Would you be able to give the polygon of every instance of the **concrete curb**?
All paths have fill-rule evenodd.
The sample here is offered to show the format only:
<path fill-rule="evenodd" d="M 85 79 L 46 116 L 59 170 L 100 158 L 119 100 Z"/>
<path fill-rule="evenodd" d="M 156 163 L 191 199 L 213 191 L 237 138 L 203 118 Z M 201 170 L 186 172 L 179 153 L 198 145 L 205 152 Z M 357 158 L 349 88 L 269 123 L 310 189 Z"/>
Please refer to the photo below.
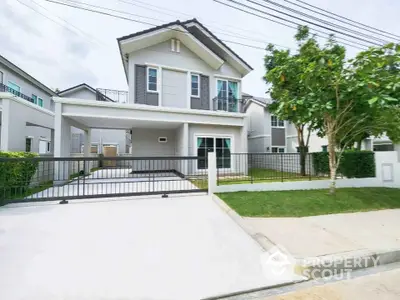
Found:
<path fill-rule="evenodd" d="M 298 263 L 296 264 L 295 271 L 298 275 L 306 276 L 309 279 L 316 279 L 337 274 L 345 274 L 354 271 L 367 268 L 380 266 L 400 262 L 400 249 L 391 249 L 393 250 L 374 251 L 366 250 L 362 250 L 347 252 L 342 254 L 338 254 L 316 257 L 313 263 L 311 258 L 298 259 Z"/>
<path fill-rule="evenodd" d="M 213 201 L 238 225 L 263 249 L 263 251 L 268 251 L 273 247 L 277 245 L 275 244 L 263 234 L 255 231 L 254 229 L 246 224 L 245 223 L 240 215 L 226 204 L 224 201 L 214 194 L 212 196 Z"/>

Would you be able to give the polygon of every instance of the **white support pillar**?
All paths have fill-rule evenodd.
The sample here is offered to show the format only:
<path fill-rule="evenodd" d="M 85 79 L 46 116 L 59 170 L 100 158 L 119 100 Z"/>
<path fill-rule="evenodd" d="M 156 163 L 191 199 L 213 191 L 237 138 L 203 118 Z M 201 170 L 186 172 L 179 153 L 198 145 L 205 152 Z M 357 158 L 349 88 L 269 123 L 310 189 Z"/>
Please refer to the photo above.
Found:
<path fill-rule="evenodd" d="M 216 157 L 216 153 L 214 152 L 209 152 L 208 155 L 208 194 L 211 195 L 215 192 L 217 185 L 217 170 Z"/>
<path fill-rule="evenodd" d="M 187 123 L 183 123 L 183 143 L 182 148 L 183 146 L 182 156 L 186 157 L 189 156 L 189 124 Z M 184 166 L 182 171 L 184 174 L 185 175 L 189 175 L 189 164 L 193 164 L 195 162 L 194 161 L 184 160 Z M 193 165 L 192 166 L 192 170 L 194 170 L 195 166 Z"/>
<path fill-rule="evenodd" d="M 89 157 L 90 157 L 91 149 L 91 129 L 86 129 L 88 130 L 84 130 L 84 157 L 85 159 Z M 85 174 L 89 174 L 90 173 L 91 165 L 91 161 L 87 160 L 86 162 L 85 160 L 85 170 L 84 168 Z"/>
<path fill-rule="evenodd" d="M 10 138 L 10 127 L 11 123 L 10 112 L 10 100 L 8 99 L 2 99 L 2 109 L 1 130 L 1 151 L 7 151 L 9 150 Z"/>
<path fill-rule="evenodd" d="M 241 128 L 240 133 L 241 137 L 240 142 L 241 140 L 241 145 L 240 152 L 243 153 L 248 153 L 248 117 L 245 117 L 243 126 Z M 244 171 L 244 175 L 248 175 L 248 160 L 243 158 L 241 159 L 237 156 L 232 157 L 231 155 L 231 158 L 236 159 L 238 159 L 238 161 L 234 161 L 233 164 L 233 171 Z M 237 152 L 239 151 L 234 150 Z"/>
<path fill-rule="evenodd" d="M 55 105 L 54 131 L 54 157 L 57 158 L 69 157 L 70 155 L 71 126 L 67 119 L 62 114 L 62 104 L 56 102 Z M 69 180 L 69 166 L 70 162 L 65 160 L 55 161 L 54 168 L 54 184 L 63 184 Z"/>
<path fill-rule="evenodd" d="M 400 144 L 394 144 L 394 149 L 397 153 L 397 159 L 399 163 L 400 161 Z"/>

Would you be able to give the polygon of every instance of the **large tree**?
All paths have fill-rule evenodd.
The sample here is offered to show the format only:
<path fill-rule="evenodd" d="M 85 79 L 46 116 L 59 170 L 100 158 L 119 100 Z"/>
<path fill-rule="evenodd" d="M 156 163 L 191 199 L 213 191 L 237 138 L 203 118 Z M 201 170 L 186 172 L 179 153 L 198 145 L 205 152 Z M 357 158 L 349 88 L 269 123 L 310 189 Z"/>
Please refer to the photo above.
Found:
<path fill-rule="evenodd" d="M 269 111 L 280 119 L 288 121 L 295 126 L 297 132 L 298 146 L 300 157 L 300 171 L 302 176 L 306 176 L 306 157 L 309 145 L 311 131 L 315 129 L 314 118 L 309 112 L 310 111 L 309 102 L 303 100 L 308 92 L 307 88 L 301 83 L 301 75 L 307 63 L 307 58 L 310 46 L 312 49 L 316 42 L 313 38 L 305 41 L 304 36 L 308 36 L 308 31 L 307 27 L 300 27 L 296 38 L 299 47 L 298 53 L 293 55 L 289 50 L 278 50 L 272 44 L 267 47 L 267 53 L 264 59 L 264 63 L 266 70 L 265 81 L 272 86 L 269 91 L 271 96 L 274 100 L 272 104 L 267 107 Z M 292 101 L 301 103 L 301 105 L 292 105 Z M 286 72 L 281 72 L 284 65 Z"/>
<path fill-rule="evenodd" d="M 270 67 L 266 65 L 267 69 L 266 80 L 272 84 L 271 93 L 275 100 L 275 113 L 282 111 L 291 111 L 298 116 L 294 117 L 318 129 L 320 135 L 328 138 L 329 163 L 331 182 L 331 193 L 335 193 L 336 181 L 336 173 L 344 150 L 356 140 L 371 134 L 378 135 L 385 132 L 389 133 L 391 138 L 396 139 L 399 135 L 398 125 L 395 123 L 398 119 L 400 92 L 400 45 L 390 44 L 377 48 L 371 48 L 358 54 L 354 59 L 346 60 L 344 47 L 338 45 L 332 37 L 326 45 L 320 46 L 314 36 L 310 36 L 307 27 L 301 27 L 296 36 L 299 46 L 298 52 L 291 56 L 288 51 L 275 51 Z M 292 117 L 287 115 L 286 119 L 290 121 Z"/>

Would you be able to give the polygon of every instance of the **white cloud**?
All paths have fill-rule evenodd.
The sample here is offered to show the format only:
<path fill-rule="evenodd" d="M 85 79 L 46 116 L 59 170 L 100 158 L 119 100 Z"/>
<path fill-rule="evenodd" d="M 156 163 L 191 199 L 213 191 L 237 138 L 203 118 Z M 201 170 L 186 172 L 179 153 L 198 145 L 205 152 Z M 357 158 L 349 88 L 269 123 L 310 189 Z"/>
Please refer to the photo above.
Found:
<path fill-rule="evenodd" d="M 148 28 L 149 26 L 127 21 L 120 20 L 38 0 L 34 0 L 47 8 L 50 12 L 41 9 L 29 0 L 20 0 L 61 23 L 55 16 L 60 16 L 84 32 L 78 31 L 70 27 L 76 35 L 13 0 L 2 0 L 0 6 L 0 53 L 48 86 L 64 88 L 83 82 L 99 87 L 114 89 L 128 89 L 117 45 L 116 38 L 131 33 Z M 264 48 L 270 42 L 294 48 L 297 47 L 293 40 L 294 30 L 282 26 L 223 6 L 211 0 L 191 1 L 189 6 L 187 0 L 169 0 L 167 5 L 163 0 L 149 0 L 149 4 L 161 6 L 196 17 L 220 38 L 249 44 Z M 349 1 L 345 0 L 307 0 L 308 3 L 321 7 L 370 25 L 390 31 L 398 30 L 397 21 L 400 4 L 397 0 L 368 1 L 360 0 Z M 255 69 L 243 81 L 243 91 L 260 96 L 268 89 L 262 78 L 264 74 L 263 57 L 265 51 L 227 43 L 230 47 L 249 63 Z M 81 0 L 84 2 L 160 19 L 160 22 L 148 21 L 155 24 L 160 24 L 164 21 L 183 20 L 190 16 L 166 12 L 172 16 L 125 4 L 120 1 L 98 0 Z M 248 41 L 221 34 L 220 30 L 239 33 L 265 42 Z M 351 57 L 358 51 L 349 47 L 348 52 Z M 283 0 L 278 3 L 287 4 Z"/>

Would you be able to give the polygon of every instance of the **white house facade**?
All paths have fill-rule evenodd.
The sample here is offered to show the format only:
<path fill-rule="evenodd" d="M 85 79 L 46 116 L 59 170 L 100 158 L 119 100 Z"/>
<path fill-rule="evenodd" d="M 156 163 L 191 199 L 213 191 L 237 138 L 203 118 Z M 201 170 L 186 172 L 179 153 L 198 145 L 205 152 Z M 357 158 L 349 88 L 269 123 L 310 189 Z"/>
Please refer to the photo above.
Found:
<path fill-rule="evenodd" d="M 2 56 L 0 56 L 0 112 L 1 116 L 0 147 L 2 151 L 19 151 L 34 152 L 42 154 L 52 153 L 53 147 L 51 142 L 54 134 L 54 103 L 51 97 L 57 95 L 55 92 Z"/>
<path fill-rule="evenodd" d="M 298 136 L 297 131 L 294 125 L 287 121 L 280 120 L 268 111 L 268 104 L 272 103 L 272 99 L 257 97 L 249 97 L 245 105 L 245 110 L 249 120 L 249 127 L 248 144 L 249 152 L 254 153 L 293 153 L 298 152 Z M 317 136 L 316 132 L 311 132 L 309 144 L 309 152 L 317 152 L 324 151 L 328 143 L 326 138 L 321 138 Z M 304 134 L 307 136 L 307 130 Z"/>
<path fill-rule="evenodd" d="M 184 22 L 177 21 L 117 39 L 129 88 L 129 94 L 125 101 L 114 102 L 85 100 L 80 98 L 54 97 L 55 104 L 55 156 L 65 156 L 68 152 L 71 134 L 71 126 L 81 128 L 84 132 L 84 143 L 90 146 L 93 129 L 129 130 L 131 134 L 131 152 L 134 157 L 151 156 L 196 156 L 207 157 L 207 152 L 216 151 L 218 168 L 234 169 L 234 165 L 231 161 L 231 153 L 247 152 L 247 121 L 240 98 L 241 92 L 242 78 L 252 70 L 250 66 L 195 19 Z M 199 160 L 194 167 L 199 170 L 207 168 L 207 160 Z"/>

